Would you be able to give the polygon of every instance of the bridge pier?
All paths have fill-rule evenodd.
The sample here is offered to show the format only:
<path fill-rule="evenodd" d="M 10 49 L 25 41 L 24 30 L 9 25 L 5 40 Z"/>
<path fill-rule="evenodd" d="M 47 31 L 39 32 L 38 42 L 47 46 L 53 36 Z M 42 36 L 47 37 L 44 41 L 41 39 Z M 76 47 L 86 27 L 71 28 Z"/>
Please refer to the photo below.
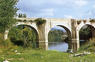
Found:
<path fill-rule="evenodd" d="M 39 41 L 39 48 L 46 50 L 48 50 L 48 43 L 44 41 Z"/>
<path fill-rule="evenodd" d="M 48 43 L 46 38 L 47 36 L 45 34 L 45 24 L 43 24 L 38 26 L 37 25 L 39 37 L 39 48 L 41 48 L 47 50 L 48 48 Z"/>
<path fill-rule="evenodd" d="M 75 39 L 72 39 L 72 48 L 73 52 L 74 52 L 78 51 L 79 47 L 79 40 Z"/>
<path fill-rule="evenodd" d="M 72 46 L 73 52 L 76 52 L 78 49 L 80 44 L 79 39 L 79 31 L 76 29 L 77 25 L 77 21 L 73 19 L 71 21 L 73 22 L 71 23 L 72 29 Z"/>

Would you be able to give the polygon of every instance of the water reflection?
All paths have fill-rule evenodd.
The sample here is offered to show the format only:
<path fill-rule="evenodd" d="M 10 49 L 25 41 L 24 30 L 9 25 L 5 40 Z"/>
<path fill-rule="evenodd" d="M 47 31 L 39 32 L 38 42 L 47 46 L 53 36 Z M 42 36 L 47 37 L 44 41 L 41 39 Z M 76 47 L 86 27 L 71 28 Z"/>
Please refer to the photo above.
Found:
<path fill-rule="evenodd" d="M 48 50 L 54 50 L 58 51 L 65 52 L 68 50 L 68 43 L 64 42 L 49 42 L 49 45 Z"/>

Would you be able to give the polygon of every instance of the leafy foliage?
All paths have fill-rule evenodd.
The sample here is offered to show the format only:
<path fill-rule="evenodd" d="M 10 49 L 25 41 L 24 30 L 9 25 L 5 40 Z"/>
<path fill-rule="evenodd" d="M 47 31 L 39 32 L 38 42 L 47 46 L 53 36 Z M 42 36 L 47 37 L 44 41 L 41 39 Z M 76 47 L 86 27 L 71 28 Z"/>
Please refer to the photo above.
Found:
<path fill-rule="evenodd" d="M 90 22 L 95 22 L 95 19 L 91 19 Z"/>
<path fill-rule="evenodd" d="M 27 17 L 26 14 L 19 14 L 18 17 L 21 18 L 26 18 Z"/>
<path fill-rule="evenodd" d="M 49 33 L 48 37 L 50 38 L 48 38 L 49 42 L 60 42 L 65 41 L 66 37 L 63 38 L 63 35 L 66 35 L 66 33 L 60 30 L 51 30 Z"/>
<path fill-rule="evenodd" d="M 85 40 L 89 40 L 89 39 L 92 35 L 91 28 L 87 26 L 85 27 L 87 28 L 82 28 L 79 33 L 80 33 L 80 39 L 83 40 L 84 39 Z"/>
<path fill-rule="evenodd" d="M 3 47 L 1 46 L 3 42 L 3 36 L 0 32 L 0 47 Z"/>
<path fill-rule="evenodd" d="M 13 45 L 10 40 L 11 39 L 4 40 L 3 38 L 3 34 L 0 33 L 0 48 L 10 48 L 12 45 L 13 47 Z"/>
<path fill-rule="evenodd" d="M 80 24 L 81 22 L 81 20 L 79 20 L 78 19 L 77 24 Z"/>
<path fill-rule="evenodd" d="M 80 40 L 85 40 L 81 42 L 80 43 L 81 47 L 80 50 L 85 51 L 83 50 L 91 51 L 95 51 L 95 40 L 94 36 L 91 35 L 95 33 L 92 32 L 93 29 L 94 31 L 94 27 L 86 25 L 87 26 L 83 26 L 85 27 L 81 29 L 80 32 Z"/>
<path fill-rule="evenodd" d="M 30 28 L 26 26 L 18 26 L 13 28 L 12 28 L 9 33 L 9 36 L 12 42 L 15 44 L 26 47 L 33 47 L 33 48 L 38 46 L 36 44 L 38 40 L 37 37 L 37 36 L 35 32 L 35 31 Z"/>
<path fill-rule="evenodd" d="M 37 26 L 41 25 L 47 22 L 46 21 L 46 20 L 41 18 L 37 18 L 35 21 Z"/>
<path fill-rule="evenodd" d="M 79 50 L 82 51 L 88 51 L 95 52 L 95 38 L 93 38 L 91 39 L 82 46 L 81 47 Z"/>
<path fill-rule="evenodd" d="M 15 5 L 16 5 L 17 1 L 18 0 L 0 0 L 0 29 L 1 27 L 0 32 L 4 32 L 6 29 L 11 27 L 13 23 L 14 25 L 15 21 L 14 17 L 16 14 L 17 9 Z"/>

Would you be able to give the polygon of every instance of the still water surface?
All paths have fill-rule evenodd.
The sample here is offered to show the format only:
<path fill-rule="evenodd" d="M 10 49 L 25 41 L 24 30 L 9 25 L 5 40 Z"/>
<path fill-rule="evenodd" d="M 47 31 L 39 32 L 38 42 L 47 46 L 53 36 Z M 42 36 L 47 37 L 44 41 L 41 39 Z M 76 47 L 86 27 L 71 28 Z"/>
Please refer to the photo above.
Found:
<path fill-rule="evenodd" d="M 58 51 L 65 52 L 68 50 L 68 43 L 64 42 L 49 42 L 48 45 L 48 47 L 49 45 L 48 50 L 54 50 Z"/>

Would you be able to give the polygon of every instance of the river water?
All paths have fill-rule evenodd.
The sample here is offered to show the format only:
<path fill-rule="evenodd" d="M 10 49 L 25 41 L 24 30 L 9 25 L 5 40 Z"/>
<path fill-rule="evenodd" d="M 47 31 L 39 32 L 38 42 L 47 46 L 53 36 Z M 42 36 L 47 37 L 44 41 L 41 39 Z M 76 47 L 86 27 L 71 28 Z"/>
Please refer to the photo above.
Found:
<path fill-rule="evenodd" d="M 48 45 L 48 50 L 54 50 L 58 51 L 65 52 L 68 50 L 68 43 L 64 42 L 49 42 Z M 86 40 L 80 40 L 81 45 L 83 42 L 83 45 Z"/>
<path fill-rule="evenodd" d="M 54 50 L 58 51 L 65 52 L 68 50 L 68 43 L 64 42 L 49 42 L 48 45 L 48 50 Z"/>

